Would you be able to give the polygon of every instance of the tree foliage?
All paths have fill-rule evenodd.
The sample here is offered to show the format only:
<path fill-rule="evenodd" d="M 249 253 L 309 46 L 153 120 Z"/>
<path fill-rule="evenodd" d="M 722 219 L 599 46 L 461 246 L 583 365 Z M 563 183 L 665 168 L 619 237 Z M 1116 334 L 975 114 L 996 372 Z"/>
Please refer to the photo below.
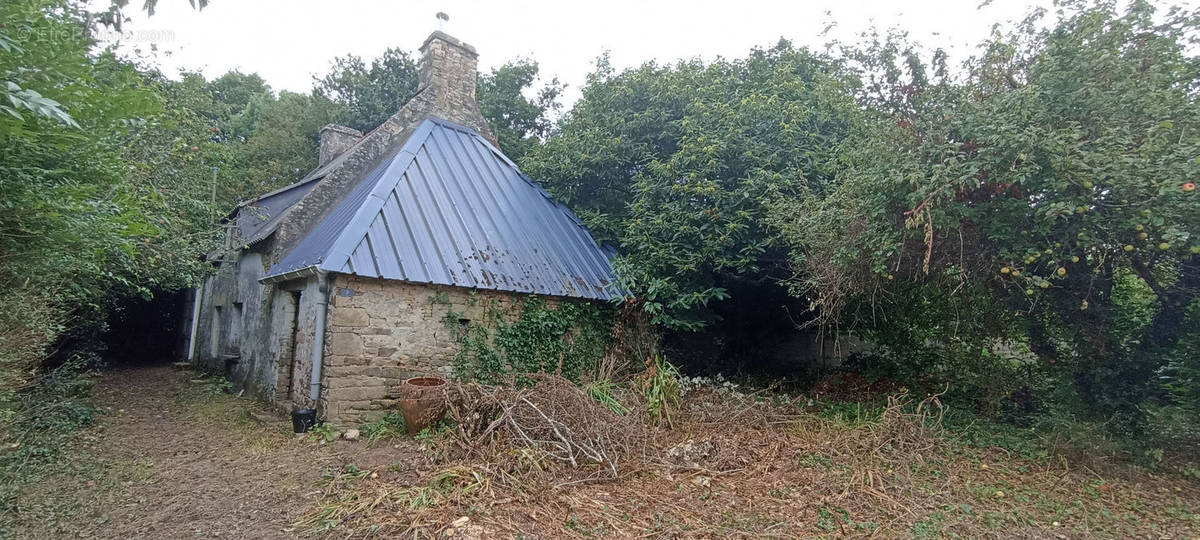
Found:
<path fill-rule="evenodd" d="M 314 80 L 314 96 L 325 98 L 343 107 L 336 122 L 364 132 L 372 130 L 390 117 L 417 92 L 419 78 L 417 61 L 409 53 L 397 48 L 390 48 L 368 65 L 361 57 L 350 55 L 336 58 L 327 74 Z M 506 154 L 512 159 L 518 160 L 547 133 L 550 127 L 549 116 L 559 108 L 558 99 L 563 87 L 555 78 L 535 90 L 539 70 L 538 64 L 531 60 L 520 59 L 508 62 L 486 73 L 479 74 L 477 82 L 477 99 L 482 113 Z M 528 92 L 534 93 L 534 97 L 525 97 Z"/>
<path fill-rule="evenodd" d="M 416 61 L 409 53 L 397 48 L 389 48 L 379 57 L 371 61 L 369 67 L 361 57 L 351 55 L 335 58 L 329 71 L 325 76 L 314 80 L 314 94 L 339 104 L 345 108 L 338 123 L 365 132 L 372 130 L 396 112 L 400 106 L 416 93 L 418 84 L 418 69 Z"/>
<path fill-rule="evenodd" d="M 1200 168 L 1200 109 L 1196 100 L 1200 61 L 1187 50 L 1198 29 L 1196 15 L 1176 10 L 1158 14 L 1150 4 L 1136 3 L 1122 13 L 1111 3 L 1067 5 L 1054 16 L 1040 11 L 1010 31 L 998 32 L 962 67 L 959 79 L 942 72 L 929 79 L 915 52 L 891 42 L 856 52 L 854 58 L 874 59 L 876 64 L 859 63 L 862 72 L 888 73 L 863 96 L 875 109 L 862 141 L 847 149 L 832 189 L 826 193 L 804 190 L 801 197 L 776 201 L 773 219 L 792 247 L 796 292 L 813 297 L 827 322 L 856 321 L 884 340 L 884 346 L 913 367 L 918 361 L 902 351 L 927 350 L 930 342 L 954 345 L 950 357 L 980 357 L 994 338 L 1026 340 L 1041 367 L 1040 377 L 1055 377 L 1073 391 L 1082 411 L 1101 416 L 1118 413 L 1131 426 L 1160 387 L 1153 380 L 1181 339 L 1185 312 L 1200 292 L 1200 200 L 1193 190 Z M 925 319 L 924 333 L 903 332 L 913 311 L 931 311 L 940 324 Z"/>
<path fill-rule="evenodd" d="M 644 298 L 657 323 L 694 328 L 710 319 L 705 305 L 728 297 L 728 287 L 737 282 L 782 279 L 785 259 L 764 221 L 768 198 L 792 196 L 802 185 L 822 185 L 830 181 L 838 149 L 853 133 L 858 111 L 834 63 L 783 41 L 771 49 L 756 49 L 747 59 L 706 63 L 695 61 L 666 66 L 651 64 L 616 74 L 602 58 L 581 99 L 552 139 L 525 160 L 526 169 L 576 210 L 599 238 L 618 242 L 624 254 L 617 267 L 626 287 Z"/>
<path fill-rule="evenodd" d="M 503 64 L 488 73 L 479 75 L 477 85 L 477 100 L 493 134 L 497 137 L 501 148 L 510 159 L 518 162 L 549 133 L 551 126 L 550 116 L 560 108 L 559 99 L 564 86 L 554 79 L 539 87 L 532 98 L 526 97 L 526 93 L 532 91 L 538 78 L 539 68 L 537 63 L 531 60 L 521 59 Z"/>
<path fill-rule="evenodd" d="M 6 320 L 0 327 L 0 366 L 7 391 L 20 384 L 61 331 L 101 325 L 106 297 L 149 293 L 150 289 L 182 287 L 204 271 L 199 258 L 211 239 L 210 227 L 215 217 L 209 194 L 201 148 L 208 136 L 201 117 L 163 89 L 165 82 L 154 73 L 142 71 L 106 50 L 97 50 L 89 37 L 96 21 L 79 4 L 54 0 L 17 0 L 0 6 L 0 31 L 5 32 L 6 53 L 0 56 L 0 70 L 10 89 L 17 88 L 56 104 L 49 110 L 5 96 L 18 113 L 0 116 L 0 295 L 6 311 L 28 313 L 29 317 Z"/>

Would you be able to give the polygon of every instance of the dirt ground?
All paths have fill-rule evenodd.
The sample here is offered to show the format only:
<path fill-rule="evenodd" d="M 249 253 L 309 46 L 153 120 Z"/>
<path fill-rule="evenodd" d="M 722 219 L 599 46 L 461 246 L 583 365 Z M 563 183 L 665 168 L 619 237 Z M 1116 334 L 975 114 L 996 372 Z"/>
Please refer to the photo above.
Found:
<path fill-rule="evenodd" d="M 405 468 L 423 462 L 416 444 L 410 438 L 372 445 L 361 442 L 339 441 L 322 445 L 293 436 L 289 420 L 222 391 L 216 381 L 200 377 L 196 372 L 163 366 L 105 371 L 94 394 L 97 402 L 105 411 L 93 428 L 83 433 L 56 477 L 48 478 L 24 495 L 13 536 L 20 538 L 293 538 L 292 524 L 323 495 L 318 484 L 324 472 L 350 465 L 383 470 L 390 476 L 412 473 Z"/>
<path fill-rule="evenodd" d="M 453 437 L 421 441 L 406 436 L 378 441 L 316 443 L 312 437 L 295 438 L 285 417 L 262 418 L 265 407 L 228 393 L 220 381 L 168 366 L 107 371 L 99 382 L 95 398 L 107 413 L 83 433 L 58 472 L 22 494 L 13 534 L 18 538 L 247 538 L 345 537 L 572 538 L 817 538 L 821 537 L 944 538 L 1200 538 L 1200 481 L 1175 473 L 1122 466 L 1102 469 L 1091 463 L 1057 458 L 1025 460 L 1000 447 L 969 448 L 920 432 L 903 418 L 891 423 L 828 417 L 801 397 L 783 403 L 709 388 L 688 393 L 676 413 L 674 427 L 655 427 L 642 457 L 623 462 L 618 477 L 593 481 L 599 468 L 570 469 L 531 449 L 498 446 L 472 458 L 458 458 L 445 451 Z M 682 445 L 702 448 L 692 464 L 665 458 Z"/>

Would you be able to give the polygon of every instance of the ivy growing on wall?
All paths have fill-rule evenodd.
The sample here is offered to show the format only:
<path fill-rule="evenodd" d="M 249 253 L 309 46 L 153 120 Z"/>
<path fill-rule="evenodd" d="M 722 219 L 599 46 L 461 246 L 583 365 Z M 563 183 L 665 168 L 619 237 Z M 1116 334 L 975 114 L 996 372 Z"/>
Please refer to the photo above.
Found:
<path fill-rule="evenodd" d="M 450 308 L 442 320 L 448 330 L 459 338 L 460 343 L 453 365 L 455 378 L 489 384 L 525 384 L 529 381 L 521 375 L 531 373 L 554 373 L 576 382 L 586 373 L 595 368 L 603 356 L 610 336 L 614 315 L 611 308 L 582 302 L 562 301 L 551 305 L 540 297 L 528 296 L 505 306 L 494 300 L 489 301 L 482 320 L 466 320 L 463 313 Z M 450 306 L 450 302 L 444 293 L 432 297 L 432 303 Z M 469 305 L 474 306 L 479 299 L 472 294 Z"/>

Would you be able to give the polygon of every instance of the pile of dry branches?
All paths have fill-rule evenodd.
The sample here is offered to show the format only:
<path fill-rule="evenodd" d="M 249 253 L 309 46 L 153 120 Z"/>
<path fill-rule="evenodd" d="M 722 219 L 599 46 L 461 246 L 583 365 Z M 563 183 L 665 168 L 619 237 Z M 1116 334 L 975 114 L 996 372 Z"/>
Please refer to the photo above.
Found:
<path fill-rule="evenodd" d="M 572 468 L 592 471 L 582 480 L 617 477 L 620 473 L 619 466 L 627 459 L 644 454 L 648 439 L 646 426 L 639 418 L 620 415 L 595 401 L 576 385 L 558 375 L 532 374 L 535 385 L 520 389 L 469 384 L 454 385 L 447 390 L 448 416 L 456 426 L 452 443 L 460 455 L 491 461 L 514 454 L 511 449 L 533 449 L 549 460 Z"/>

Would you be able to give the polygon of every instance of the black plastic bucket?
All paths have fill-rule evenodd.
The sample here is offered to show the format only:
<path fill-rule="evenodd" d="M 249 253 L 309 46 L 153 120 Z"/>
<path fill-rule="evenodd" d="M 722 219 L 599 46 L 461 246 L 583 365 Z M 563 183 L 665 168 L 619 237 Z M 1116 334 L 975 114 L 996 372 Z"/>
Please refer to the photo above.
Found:
<path fill-rule="evenodd" d="M 305 433 L 311 429 L 316 423 L 316 409 L 297 409 L 292 412 L 292 421 L 295 434 Z"/>

